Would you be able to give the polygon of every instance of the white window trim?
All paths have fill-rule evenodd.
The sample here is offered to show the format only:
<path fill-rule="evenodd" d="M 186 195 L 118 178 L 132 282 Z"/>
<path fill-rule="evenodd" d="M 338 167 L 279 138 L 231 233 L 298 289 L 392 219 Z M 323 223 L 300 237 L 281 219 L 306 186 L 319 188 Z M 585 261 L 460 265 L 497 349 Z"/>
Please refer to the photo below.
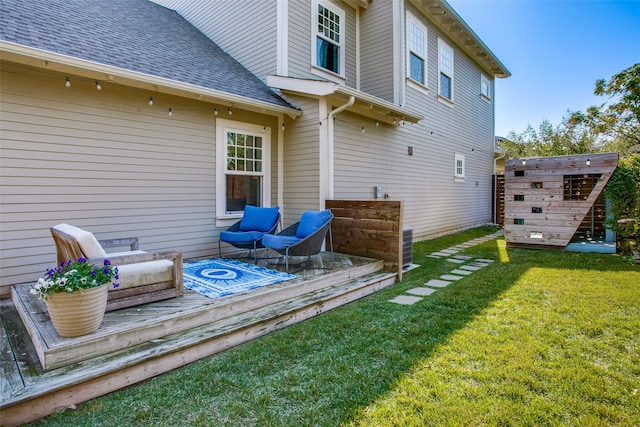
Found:
<path fill-rule="evenodd" d="M 406 79 L 408 85 L 424 92 L 428 92 L 428 31 L 426 26 L 411 13 L 407 11 L 406 18 Z M 425 50 L 423 55 L 424 67 L 424 77 L 423 75 L 424 82 L 419 82 L 411 77 L 411 55 L 412 51 L 411 46 L 411 24 L 413 24 L 424 32 L 424 48 Z"/>
<path fill-rule="evenodd" d="M 482 98 L 488 101 L 491 101 L 492 97 L 492 88 L 491 81 L 485 74 L 481 74 L 480 94 Z M 483 90 L 483 86 L 486 84 L 487 89 L 487 93 L 485 94 Z"/>
<path fill-rule="evenodd" d="M 454 51 L 452 47 L 441 38 L 438 38 L 438 99 L 450 105 L 454 105 L 455 93 L 455 81 L 454 72 L 455 68 L 454 59 Z M 442 65 L 441 53 L 443 49 L 449 51 L 451 59 L 451 65 L 450 63 L 451 72 L 449 76 L 451 81 L 451 98 L 447 98 L 441 95 L 441 82 L 440 75 L 442 71 Z"/>
<path fill-rule="evenodd" d="M 311 5 L 312 9 L 311 11 L 312 15 L 311 23 L 312 27 L 311 34 L 311 70 L 312 74 L 316 75 L 335 82 L 342 84 L 346 82 L 346 72 L 345 55 L 346 45 L 345 41 L 346 37 L 346 16 L 344 10 L 338 7 L 332 2 L 325 0 L 314 0 Z M 339 73 L 335 73 L 316 64 L 317 56 L 318 10 L 318 5 L 324 6 L 340 16 L 341 23 L 339 48 L 340 50 L 340 66 Z"/>
<path fill-rule="evenodd" d="M 224 119 L 216 119 L 216 227 L 228 227 L 242 217 L 242 213 L 228 213 L 225 211 L 226 181 L 225 177 L 226 167 L 226 156 L 227 152 L 226 135 L 229 131 L 234 132 L 252 134 L 257 135 L 263 138 L 263 144 L 262 197 L 262 206 L 269 207 L 271 202 L 271 128 L 260 125 Z"/>
<path fill-rule="evenodd" d="M 456 153 L 454 153 L 454 178 L 455 182 L 464 182 L 465 180 L 466 169 L 465 156 L 464 154 Z M 461 161 L 462 163 L 462 172 L 461 175 L 458 171 L 458 162 Z"/>

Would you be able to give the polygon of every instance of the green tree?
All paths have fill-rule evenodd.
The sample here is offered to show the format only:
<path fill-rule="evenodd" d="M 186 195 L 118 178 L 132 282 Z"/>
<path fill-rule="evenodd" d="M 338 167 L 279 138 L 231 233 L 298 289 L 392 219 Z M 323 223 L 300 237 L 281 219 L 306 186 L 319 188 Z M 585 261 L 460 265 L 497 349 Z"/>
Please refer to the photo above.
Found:
<path fill-rule="evenodd" d="M 555 127 L 545 119 L 536 131 L 531 125 L 523 133 L 510 132 L 502 145 L 510 157 L 549 156 L 601 152 L 632 152 L 640 149 L 640 62 L 616 74 L 608 81 L 600 79 L 595 82 L 594 93 L 599 96 L 607 96 L 608 100 L 600 105 L 590 107 L 585 111 L 568 112 L 568 117 L 564 117 L 561 123 Z"/>
<path fill-rule="evenodd" d="M 562 124 L 554 127 L 548 120 L 543 121 L 537 131 L 530 125 L 523 133 L 510 132 L 506 140 L 500 143 L 510 157 L 537 157 L 591 153 L 601 151 L 597 136 L 584 122 L 573 121 L 568 118 L 563 118 Z"/>
<path fill-rule="evenodd" d="M 582 124 L 591 129 L 593 133 L 603 136 L 605 141 L 603 145 L 615 148 L 619 151 L 625 151 L 640 144 L 640 62 L 616 74 L 608 81 L 600 79 L 595 82 L 594 94 L 601 96 L 606 96 L 610 99 L 599 106 L 593 106 L 587 109 L 585 113 L 581 112 L 574 112 L 570 118 L 570 122 Z"/>
<path fill-rule="evenodd" d="M 610 227 L 618 233 L 618 237 L 621 252 L 625 253 L 629 251 L 631 245 L 640 241 L 640 153 L 632 153 L 620 159 L 618 167 L 607 184 L 605 191 L 607 196 L 611 203 L 611 213 L 612 215 L 608 221 Z"/>

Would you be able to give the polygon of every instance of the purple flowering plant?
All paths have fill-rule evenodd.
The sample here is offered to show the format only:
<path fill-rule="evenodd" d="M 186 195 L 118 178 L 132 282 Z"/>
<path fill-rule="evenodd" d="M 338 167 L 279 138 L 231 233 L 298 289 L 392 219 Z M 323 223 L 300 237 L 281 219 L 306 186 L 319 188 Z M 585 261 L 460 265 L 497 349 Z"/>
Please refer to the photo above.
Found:
<path fill-rule="evenodd" d="M 86 258 L 82 257 L 74 261 L 62 262 L 56 269 L 49 269 L 44 273 L 44 278 L 40 278 L 30 291 L 31 295 L 36 295 L 42 300 L 46 300 L 47 295 L 54 293 L 63 292 L 73 293 L 75 291 L 97 287 L 111 282 L 114 288 L 118 288 L 118 270 L 116 266 L 112 266 L 109 260 L 105 259 L 102 266 L 97 266 L 91 263 Z"/>

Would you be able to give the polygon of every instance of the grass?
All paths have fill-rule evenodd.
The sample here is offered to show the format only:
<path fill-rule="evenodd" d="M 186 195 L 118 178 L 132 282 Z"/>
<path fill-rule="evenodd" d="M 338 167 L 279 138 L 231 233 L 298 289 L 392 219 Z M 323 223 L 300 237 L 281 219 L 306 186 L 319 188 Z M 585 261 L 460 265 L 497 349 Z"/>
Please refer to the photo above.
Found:
<path fill-rule="evenodd" d="M 371 296 L 129 388 L 84 403 L 75 410 L 49 416 L 34 424 L 46 426 L 311 426 L 536 425 L 563 426 L 640 425 L 640 268 L 625 258 L 609 255 L 507 249 L 501 238 L 465 250 L 463 254 L 497 261 L 411 306 L 392 304 L 388 300 L 454 269 L 449 260 L 430 258 L 425 255 L 495 231 L 490 228 L 479 228 L 414 245 L 414 261 L 422 266 L 405 274 L 402 282 Z"/>

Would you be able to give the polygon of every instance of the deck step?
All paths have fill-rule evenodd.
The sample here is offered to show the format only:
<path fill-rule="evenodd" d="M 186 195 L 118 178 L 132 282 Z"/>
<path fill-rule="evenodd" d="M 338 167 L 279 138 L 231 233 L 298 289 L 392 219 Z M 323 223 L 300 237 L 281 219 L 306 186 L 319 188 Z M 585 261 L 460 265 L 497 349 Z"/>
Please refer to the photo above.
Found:
<path fill-rule="evenodd" d="M 347 268 L 337 269 L 315 277 L 297 279 L 218 299 L 211 299 L 187 290 L 183 297 L 149 303 L 145 305 L 107 312 L 100 328 L 92 334 L 71 338 L 62 338 L 57 334 L 50 321 L 45 304 L 29 294 L 30 285 L 17 285 L 12 288 L 12 300 L 31 338 L 42 367 L 46 370 L 55 369 L 150 341 L 245 313 L 317 291 L 335 284 L 348 283 L 356 278 L 382 270 L 384 262 L 376 260 Z"/>
<path fill-rule="evenodd" d="M 0 405 L 5 420 L 32 420 L 46 415 L 56 409 L 74 405 L 148 379 L 235 346 L 318 315 L 378 291 L 395 283 L 398 275 L 385 271 L 379 271 L 354 279 L 349 282 L 327 287 L 253 310 L 127 348 L 45 372 L 5 398 Z M 38 407 L 38 413 L 32 413 Z"/>

